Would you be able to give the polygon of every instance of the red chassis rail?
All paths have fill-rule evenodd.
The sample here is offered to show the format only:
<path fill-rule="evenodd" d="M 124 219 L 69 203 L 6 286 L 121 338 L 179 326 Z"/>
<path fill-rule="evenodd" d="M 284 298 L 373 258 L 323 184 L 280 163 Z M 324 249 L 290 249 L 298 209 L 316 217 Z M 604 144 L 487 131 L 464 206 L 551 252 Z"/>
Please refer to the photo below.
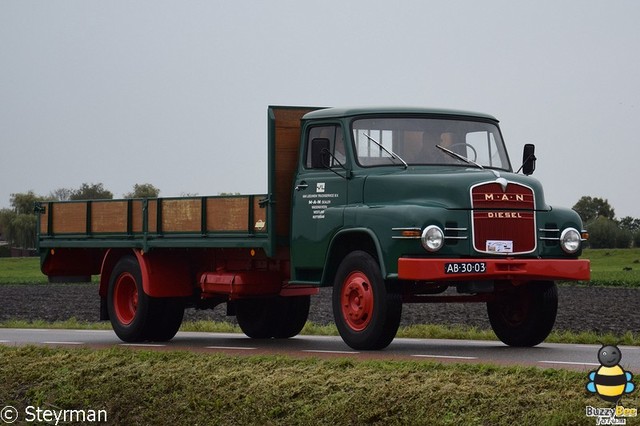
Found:
<path fill-rule="evenodd" d="M 427 281 L 512 280 L 522 281 L 543 280 L 579 280 L 588 281 L 590 277 L 590 261 L 574 259 L 527 259 L 507 257 L 498 259 L 494 258 L 463 259 L 443 258 L 432 259 L 418 258 L 399 258 L 398 263 L 398 278 L 404 280 Z"/>

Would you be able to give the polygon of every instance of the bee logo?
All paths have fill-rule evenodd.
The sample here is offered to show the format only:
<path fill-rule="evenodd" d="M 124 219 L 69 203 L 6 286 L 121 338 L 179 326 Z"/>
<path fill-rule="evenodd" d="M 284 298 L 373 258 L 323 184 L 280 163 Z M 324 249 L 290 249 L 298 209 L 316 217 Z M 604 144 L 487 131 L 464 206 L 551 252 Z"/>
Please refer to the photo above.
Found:
<path fill-rule="evenodd" d="M 616 346 L 602 346 L 598 353 L 598 360 L 601 365 L 598 369 L 590 372 L 588 376 L 589 380 L 586 386 L 588 392 L 595 393 L 602 399 L 609 402 L 617 403 L 623 394 L 627 394 L 634 391 L 635 385 L 632 381 L 633 374 L 625 370 L 619 365 L 622 357 L 620 349 Z"/>

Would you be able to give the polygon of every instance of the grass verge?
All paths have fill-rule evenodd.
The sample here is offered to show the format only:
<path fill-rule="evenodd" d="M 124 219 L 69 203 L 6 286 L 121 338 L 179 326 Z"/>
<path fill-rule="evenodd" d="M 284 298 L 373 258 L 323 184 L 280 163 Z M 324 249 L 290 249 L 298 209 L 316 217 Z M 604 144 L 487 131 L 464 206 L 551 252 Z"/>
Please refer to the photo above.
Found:
<path fill-rule="evenodd" d="M 180 352 L 153 352 L 118 348 L 105 350 L 59 349 L 36 347 L 0 347 L 0 402 L 17 408 L 23 421 L 26 406 L 55 410 L 105 410 L 109 424 L 218 424 L 222 425 L 391 424 L 468 424 L 472 425 L 553 424 L 586 424 L 585 407 L 605 405 L 585 390 L 586 374 L 561 370 L 424 362 L 329 360 L 310 358 L 300 360 L 277 356 L 238 357 Z"/>

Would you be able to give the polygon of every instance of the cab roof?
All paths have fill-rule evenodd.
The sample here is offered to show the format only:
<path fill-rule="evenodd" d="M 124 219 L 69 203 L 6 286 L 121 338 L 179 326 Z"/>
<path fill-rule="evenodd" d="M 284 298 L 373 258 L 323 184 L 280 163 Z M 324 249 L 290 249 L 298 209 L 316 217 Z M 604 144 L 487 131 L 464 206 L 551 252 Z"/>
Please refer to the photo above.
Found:
<path fill-rule="evenodd" d="M 352 107 L 326 108 L 315 110 L 304 115 L 302 119 L 321 119 L 328 118 L 349 117 L 363 115 L 393 115 L 397 114 L 418 115 L 435 115 L 440 116 L 478 118 L 487 119 L 498 122 L 494 116 L 483 113 L 459 110 L 433 108 L 398 106 L 372 106 L 370 107 Z"/>

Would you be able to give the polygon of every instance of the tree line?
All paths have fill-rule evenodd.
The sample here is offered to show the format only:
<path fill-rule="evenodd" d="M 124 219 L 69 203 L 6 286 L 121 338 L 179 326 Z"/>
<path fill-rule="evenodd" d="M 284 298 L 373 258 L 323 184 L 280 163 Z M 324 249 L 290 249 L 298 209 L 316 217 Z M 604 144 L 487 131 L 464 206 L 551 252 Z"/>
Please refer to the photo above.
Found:
<path fill-rule="evenodd" d="M 628 216 L 618 219 L 615 216 L 615 212 L 613 208 L 606 199 L 596 197 L 584 196 L 572 207 L 580 216 L 586 229 L 589 234 L 588 245 L 592 248 L 619 248 L 640 247 L 640 219 Z"/>
<path fill-rule="evenodd" d="M 83 183 L 78 189 L 62 188 L 50 192 L 48 196 L 38 196 L 33 191 L 11 194 L 10 200 L 11 208 L 0 209 L 0 239 L 6 241 L 9 247 L 28 248 L 34 248 L 36 244 L 36 217 L 34 211 L 34 203 L 38 201 L 62 201 L 104 199 L 113 199 L 113 193 L 105 188 L 102 183 L 93 184 Z M 613 208 L 606 199 L 588 196 L 584 196 L 572 207 L 582 218 L 584 226 L 589 233 L 588 245 L 593 248 L 619 248 L 640 247 L 640 219 L 627 216 L 621 219 L 617 219 Z M 123 198 L 153 198 L 158 197 L 160 190 L 150 183 L 135 184 L 131 192 L 123 194 Z M 0 256 L 7 255 L 8 248 L 0 245 Z"/>

